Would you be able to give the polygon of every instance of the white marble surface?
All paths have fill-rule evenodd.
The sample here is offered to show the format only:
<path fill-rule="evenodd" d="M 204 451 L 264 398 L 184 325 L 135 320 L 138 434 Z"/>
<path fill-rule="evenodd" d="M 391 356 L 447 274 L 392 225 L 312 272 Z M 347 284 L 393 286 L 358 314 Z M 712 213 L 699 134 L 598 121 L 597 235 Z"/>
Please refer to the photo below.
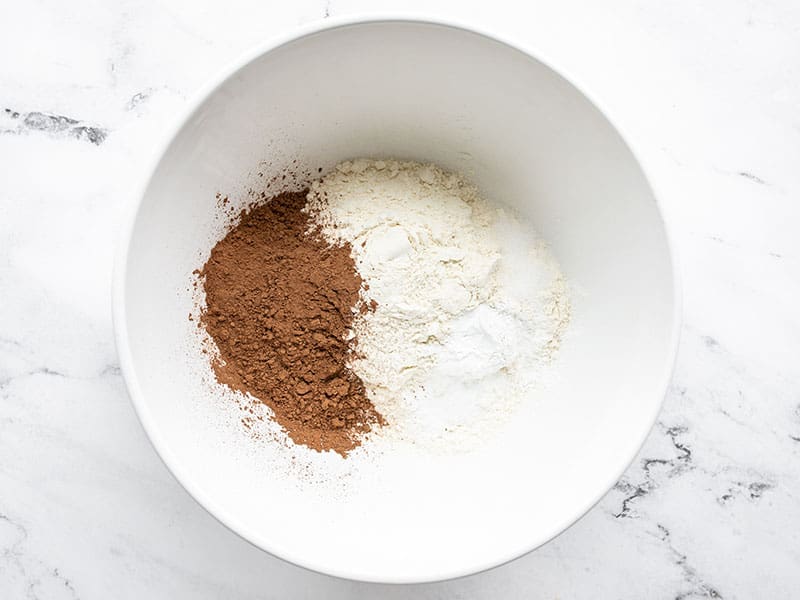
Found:
<path fill-rule="evenodd" d="M 536 47 L 590 90 L 634 137 L 652 171 L 684 262 L 685 326 L 674 381 L 657 424 L 639 457 L 616 487 L 579 523 L 542 549 L 491 572 L 451 582 L 411 587 L 385 587 L 347 582 L 304 571 L 258 551 L 218 524 L 172 479 L 148 443 L 128 401 L 114 352 L 109 295 L 112 254 L 118 224 L 153 143 L 203 81 L 249 46 L 299 24 L 333 15 L 392 9 L 391 2 L 351 0 L 285 2 L 154 0 L 29 0 L 4 4 L 0 21 L 0 503 L 0 598 L 497 598 L 791 598 L 800 593 L 800 179 L 800 6 L 791 0 L 679 2 L 535 2 L 522 11 L 515 3 L 429 0 L 403 3 L 402 10 L 479 24 Z"/>

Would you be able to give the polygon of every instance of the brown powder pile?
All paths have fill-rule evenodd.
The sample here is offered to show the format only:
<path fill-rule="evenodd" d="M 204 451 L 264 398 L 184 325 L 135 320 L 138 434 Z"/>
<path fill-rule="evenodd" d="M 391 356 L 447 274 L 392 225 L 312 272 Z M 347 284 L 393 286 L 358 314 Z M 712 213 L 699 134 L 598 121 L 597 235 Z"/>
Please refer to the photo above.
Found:
<path fill-rule="evenodd" d="M 249 393 L 272 409 L 278 422 L 295 442 L 319 450 L 333 450 L 343 455 L 360 443 L 359 437 L 383 420 L 366 396 L 363 382 L 345 367 L 353 342 L 346 341 L 362 282 L 350 253 L 350 246 L 331 247 L 319 237 L 308 233 L 308 218 L 302 211 L 306 201 L 306 192 L 280 194 L 265 204 L 242 213 L 238 223 L 213 249 L 200 274 L 205 290 L 207 307 L 200 320 L 219 349 L 220 357 L 213 366 L 218 381 L 235 390 Z"/>

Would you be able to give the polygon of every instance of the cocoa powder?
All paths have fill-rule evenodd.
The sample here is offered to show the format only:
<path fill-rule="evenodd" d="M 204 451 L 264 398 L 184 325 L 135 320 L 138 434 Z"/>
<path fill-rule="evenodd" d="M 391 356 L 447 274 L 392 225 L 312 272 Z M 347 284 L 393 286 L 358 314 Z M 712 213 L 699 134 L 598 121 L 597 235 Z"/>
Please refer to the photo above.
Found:
<path fill-rule="evenodd" d="M 269 406 L 280 424 L 295 443 L 304 444 L 316 450 L 333 450 L 344 455 L 360 443 L 360 437 L 383 420 L 366 395 L 363 382 L 345 366 L 357 340 L 347 340 L 356 307 L 360 310 L 375 309 L 360 302 L 361 279 L 357 271 L 348 244 L 332 247 L 309 229 L 308 217 L 302 212 L 307 192 L 281 193 L 264 204 L 240 213 L 237 224 L 214 247 L 200 274 L 206 294 L 206 306 L 200 321 L 219 348 L 219 357 L 212 366 L 219 382 L 253 397 Z"/>

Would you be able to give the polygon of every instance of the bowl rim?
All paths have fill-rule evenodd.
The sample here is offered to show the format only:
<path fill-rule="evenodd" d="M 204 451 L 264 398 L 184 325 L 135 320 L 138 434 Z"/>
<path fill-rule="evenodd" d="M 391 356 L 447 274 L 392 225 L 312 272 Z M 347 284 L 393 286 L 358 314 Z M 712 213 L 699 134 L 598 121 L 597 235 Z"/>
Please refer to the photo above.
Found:
<path fill-rule="evenodd" d="M 588 513 L 613 487 L 637 457 L 658 418 L 674 371 L 682 326 L 682 280 L 679 261 L 673 235 L 664 216 L 664 203 L 655 186 L 649 170 L 630 138 L 599 101 L 577 82 L 575 77 L 542 52 L 531 45 L 456 19 L 393 12 L 330 17 L 299 26 L 250 48 L 211 77 L 190 97 L 180 115 L 162 136 L 144 170 L 144 177 L 126 209 L 116 247 L 112 280 L 112 315 L 115 343 L 122 375 L 132 404 L 143 429 L 159 458 L 179 484 L 216 520 L 245 541 L 277 558 L 312 571 L 350 580 L 375 583 L 405 584 L 444 581 L 484 572 L 522 557 L 557 537 Z M 126 315 L 126 289 L 128 254 L 140 208 L 159 164 L 189 120 L 216 90 L 247 65 L 264 55 L 285 45 L 317 33 L 355 25 L 372 25 L 381 23 L 404 23 L 439 26 L 477 35 L 506 46 L 541 64 L 568 83 L 605 118 L 631 153 L 651 192 L 664 232 L 671 268 L 673 290 L 670 340 L 669 349 L 658 385 L 658 401 L 653 403 L 648 426 L 639 432 L 635 450 L 612 474 L 606 484 L 584 502 L 576 514 L 553 524 L 549 530 L 521 548 L 506 549 L 491 560 L 465 565 L 461 568 L 422 573 L 378 573 L 360 570 L 357 564 L 350 569 L 334 568 L 280 547 L 248 530 L 246 525 L 220 507 L 183 473 L 166 440 L 161 438 L 140 390 L 130 349 Z"/>

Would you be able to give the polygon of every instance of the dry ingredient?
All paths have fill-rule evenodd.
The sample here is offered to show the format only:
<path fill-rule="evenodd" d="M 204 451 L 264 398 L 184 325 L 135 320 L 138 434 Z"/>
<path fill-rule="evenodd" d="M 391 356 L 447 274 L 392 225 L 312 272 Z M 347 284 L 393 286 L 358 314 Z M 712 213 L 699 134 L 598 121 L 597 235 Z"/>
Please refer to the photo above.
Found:
<path fill-rule="evenodd" d="M 360 275 L 369 285 L 365 298 L 378 304 L 374 311 L 357 316 L 353 326 L 360 351 L 349 360 L 353 372 L 364 382 L 370 399 L 398 435 L 418 443 L 471 444 L 500 426 L 542 377 L 557 348 L 570 316 L 566 284 L 554 259 L 529 225 L 510 211 L 481 199 L 477 189 L 456 175 L 429 164 L 364 159 L 344 162 L 311 186 L 306 209 L 313 223 L 333 246 L 351 246 Z"/>
<path fill-rule="evenodd" d="M 340 163 L 305 192 L 282 194 L 241 214 L 236 225 L 215 247 L 200 274 L 207 302 L 200 320 L 219 351 L 212 365 L 218 381 L 269 406 L 279 424 L 296 443 L 345 455 L 370 435 L 383 440 L 402 440 L 424 448 L 468 449 L 500 428 L 517 406 L 545 377 L 571 316 L 567 286 L 553 256 L 529 224 L 513 211 L 485 201 L 474 187 L 459 176 L 436 167 L 413 162 L 362 159 Z"/>
<path fill-rule="evenodd" d="M 206 307 L 200 319 L 219 350 L 212 366 L 219 382 L 239 391 L 248 393 L 271 408 L 277 421 L 294 441 L 317 450 L 333 450 L 344 455 L 359 443 L 361 435 L 382 420 L 368 398 L 362 381 L 346 367 L 353 345 L 346 340 L 357 306 L 366 313 L 372 308 L 360 302 L 361 279 L 356 270 L 348 244 L 331 246 L 309 230 L 308 217 L 300 211 L 306 203 L 305 192 L 280 194 L 265 204 L 242 213 L 236 225 L 213 249 L 200 274 L 206 297 Z"/>

